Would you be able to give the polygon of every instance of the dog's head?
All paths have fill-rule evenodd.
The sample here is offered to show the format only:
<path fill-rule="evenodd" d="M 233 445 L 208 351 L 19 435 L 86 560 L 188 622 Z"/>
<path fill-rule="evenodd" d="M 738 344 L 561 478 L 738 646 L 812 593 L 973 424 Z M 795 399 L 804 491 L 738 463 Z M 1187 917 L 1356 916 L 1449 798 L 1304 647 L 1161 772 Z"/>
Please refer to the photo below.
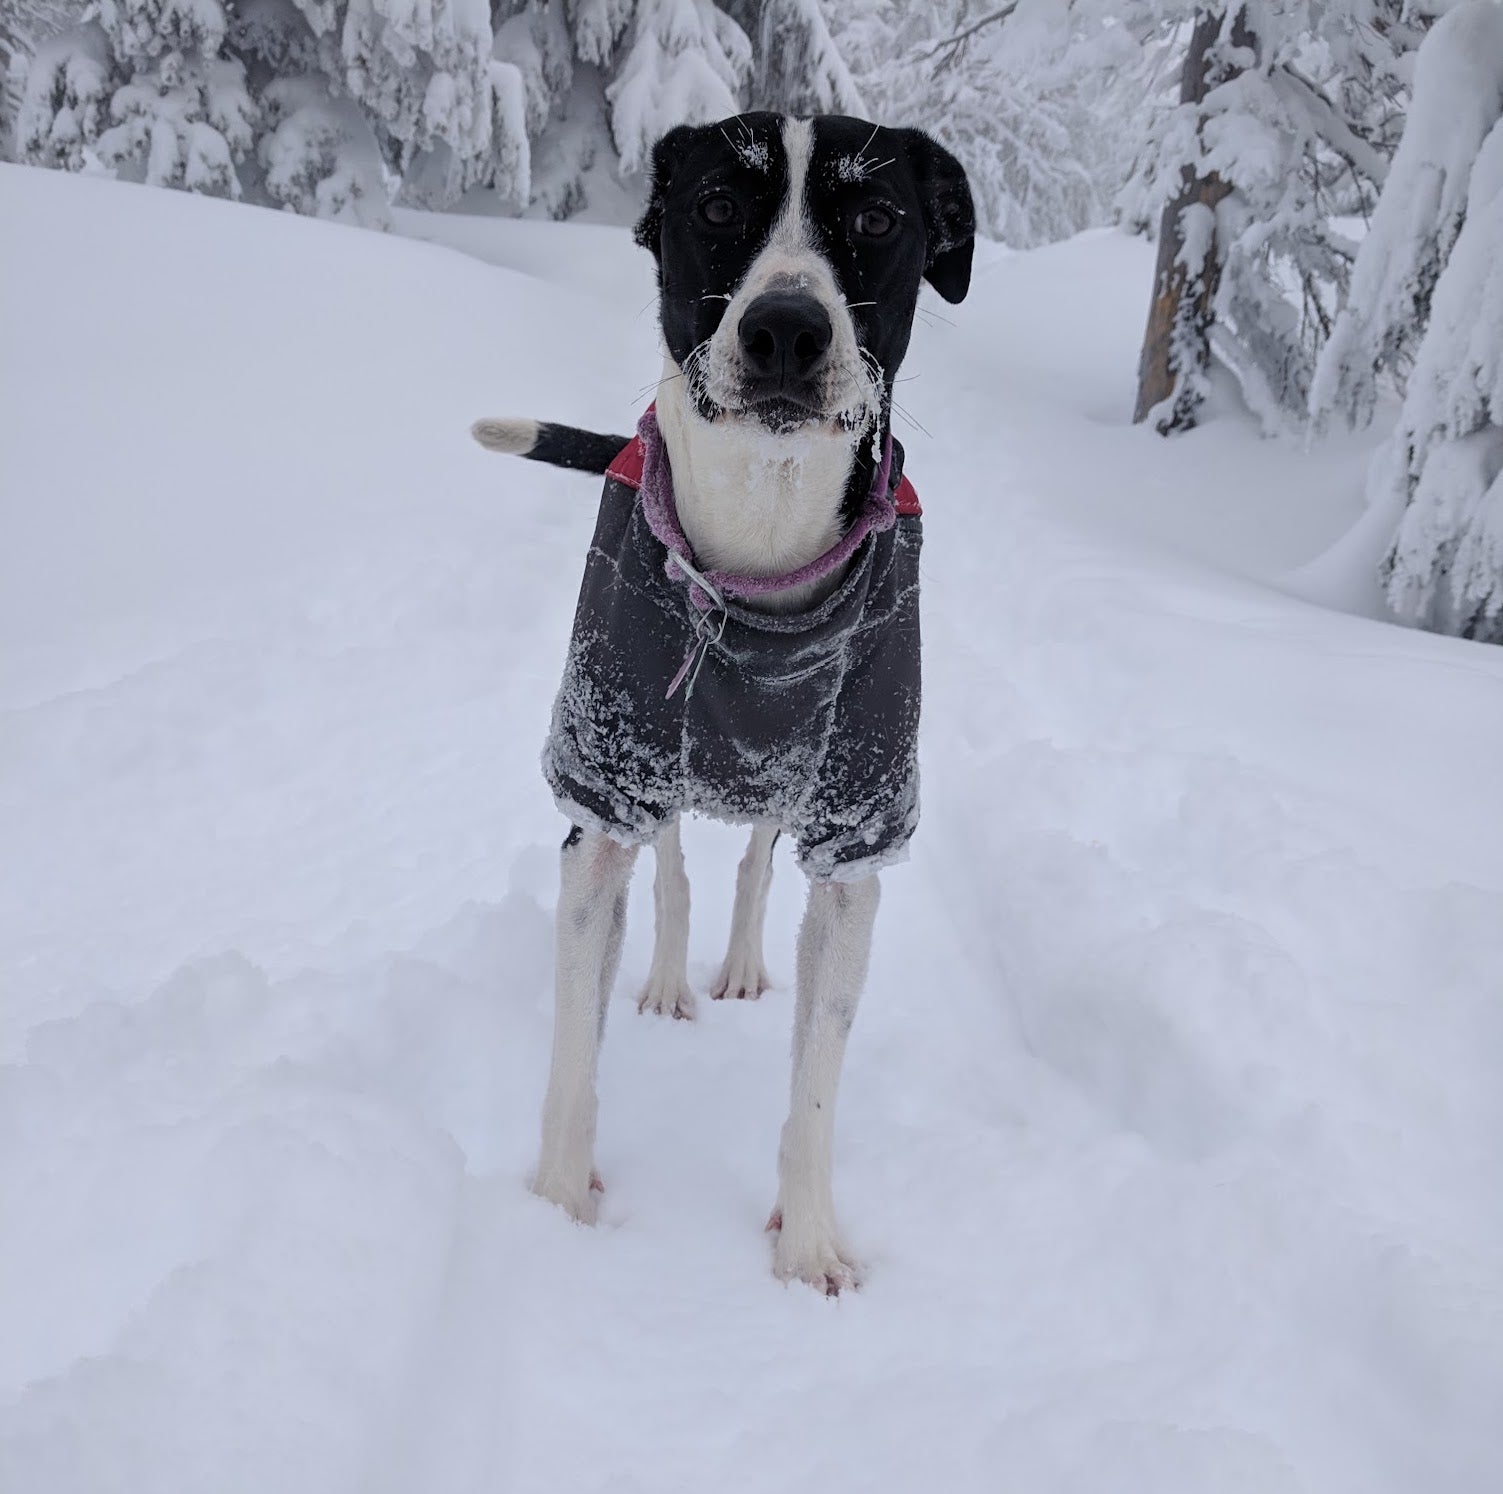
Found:
<path fill-rule="evenodd" d="M 848 117 L 797 118 L 754 112 L 713 125 L 675 127 L 654 148 L 650 200 L 636 231 L 637 241 L 657 256 L 663 332 L 669 353 L 683 372 L 694 408 L 704 419 L 749 419 L 779 434 L 814 423 L 860 432 L 884 421 L 894 377 L 907 349 L 921 279 L 948 301 L 959 302 L 968 289 L 974 233 L 974 209 L 963 169 L 952 155 L 919 130 L 883 128 Z"/>

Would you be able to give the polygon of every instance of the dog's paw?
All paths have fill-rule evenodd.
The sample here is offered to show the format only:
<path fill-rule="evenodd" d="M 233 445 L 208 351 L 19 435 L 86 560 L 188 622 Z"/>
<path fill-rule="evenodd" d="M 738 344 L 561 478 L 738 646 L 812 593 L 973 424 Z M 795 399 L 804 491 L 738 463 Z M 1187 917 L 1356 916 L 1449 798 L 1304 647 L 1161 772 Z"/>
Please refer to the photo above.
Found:
<path fill-rule="evenodd" d="M 588 1225 L 596 1224 L 599 1197 L 604 1191 L 604 1185 L 597 1170 L 590 1169 L 582 1176 L 574 1169 L 540 1167 L 530 1190 L 537 1196 L 559 1207 L 577 1222 Z"/>
<path fill-rule="evenodd" d="M 681 1020 L 694 1020 L 696 1007 L 695 997 L 684 980 L 676 977 L 666 979 L 651 977 L 640 996 L 637 1005 L 638 1012 L 670 1017 Z"/>
<path fill-rule="evenodd" d="M 730 999 L 755 1000 L 772 985 L 759 955 L 748 955 L 738 952 L 728 954 L 712 987 L 711 994 L 713 1000 Z"/>
<path fill-rule="evenodd" d="M 804 1282 L 825 1296 L 834 1297 L 845 1291 L 858 1291 L 863 1283 L 863 1270 L 848 1249 L 838 1243 L 831 1233 L 818 1232 L 797 1236 L 783 1229 L 782 1211 L 775 1209 L 767 1225 L 768 1231 L 777 1232 L 773 1267 L 775 1276 L 785 1283 L 795 1280 Z"/>

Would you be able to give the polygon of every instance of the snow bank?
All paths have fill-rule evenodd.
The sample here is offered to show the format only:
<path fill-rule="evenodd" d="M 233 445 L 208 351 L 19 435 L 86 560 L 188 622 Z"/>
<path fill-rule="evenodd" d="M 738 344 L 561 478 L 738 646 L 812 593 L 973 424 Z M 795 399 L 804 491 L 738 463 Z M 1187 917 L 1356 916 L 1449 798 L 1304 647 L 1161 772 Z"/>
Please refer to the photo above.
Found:
<path fill-rule="evenodd" d="M 546 1060 L 556 819 L 536 767 L 594 507 L 587 481 L 480 453 L 465 435 L 475 415 L 516 411 L 626 429 L 655 366 L 650 264 L 620 232 L 494 223 L 484 265 L 440 248 L 111 183 L 3 169 L 4 322 L 24 371 L 3 407 L 1 838 L 0 1486 L 41 1491 L 630 1491 L 864 1489 L 1473 1494 L 1503 1478 L 1503 1155 L 1503 850 L 1503 653 L 1323 610 L 1268 583 L 1321 552 L 1355 516 L 1365 447 L 1347 440 L 1300 457 L 1227 418 L 1166 444 L 1126 424 L 1148 266 L 1142 247 L 1103 233 L 1030 256 L 984 255 L 972 301 L 919 330 L 902 399 L 936 439 L 900 427 L 927 511 L 925 813 L 910 865 L 891 874 L 841 1104 L 839 1193 L 871 1285 L 837 1304 L 773 1283 L 762 1233 L 786 1088 L 789 992 L 663 1024 L 631 1011 L 650 958 L 649 889 L 639 884 L 602 1072 L 603 1225 L 582 1231 L 525 1193 Z M 738 837 L 691 826 L 692 979 L 704 986 L 721 957 Z M 769 967 L 786 986 L 801 889 L 782 858 L 769 917 Z"/>

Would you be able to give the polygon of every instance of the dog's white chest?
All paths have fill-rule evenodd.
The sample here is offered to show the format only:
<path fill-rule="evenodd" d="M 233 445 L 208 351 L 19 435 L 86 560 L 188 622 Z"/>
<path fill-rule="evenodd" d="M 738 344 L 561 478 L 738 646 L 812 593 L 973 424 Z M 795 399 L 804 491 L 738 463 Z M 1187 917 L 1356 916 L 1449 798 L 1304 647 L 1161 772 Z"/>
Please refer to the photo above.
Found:
<path fill-rule="evenodd" d="M 748 422 L 705 422 L 687 410 L 673 391 L 675 382 L 666 379 L 659 393 L 658 416 L 672 467 L 675 503 L 683 530 L 701 567 L 760 577 L 783 575 L 810 563 L 834 545 L 841 537 L 841 504 L 854 459 L 851 434 L 819 428 L 778 436 Z M 838 583 L 838 575 L 773 594 L 759 601 L 768 610 L 797 610 Z"/>

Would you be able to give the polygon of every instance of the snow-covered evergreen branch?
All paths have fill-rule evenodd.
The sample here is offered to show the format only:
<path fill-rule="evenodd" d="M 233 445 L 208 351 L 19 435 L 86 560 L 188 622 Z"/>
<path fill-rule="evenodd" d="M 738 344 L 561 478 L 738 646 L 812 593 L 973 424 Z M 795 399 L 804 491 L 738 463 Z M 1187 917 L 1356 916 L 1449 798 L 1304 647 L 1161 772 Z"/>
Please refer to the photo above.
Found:
<path fill-rule="evenodd" d="M 1311 397 L 1318 418 L 1367 421 L 1377 400 L 1377 377 L 1412 349 L 1413 363 L 1397 428 L 1372 467 L 1369 501 L 1402 516 L 1381 569 L 1388 602 L 1399 619 L 1439 631 L 1503 644 L 1503 7 L 1491 0 L 1464 0 L 1438 22 L 1419 52 L 1410 120 L 1357 262 L 1351 298 L 1327 347 Z"/>

